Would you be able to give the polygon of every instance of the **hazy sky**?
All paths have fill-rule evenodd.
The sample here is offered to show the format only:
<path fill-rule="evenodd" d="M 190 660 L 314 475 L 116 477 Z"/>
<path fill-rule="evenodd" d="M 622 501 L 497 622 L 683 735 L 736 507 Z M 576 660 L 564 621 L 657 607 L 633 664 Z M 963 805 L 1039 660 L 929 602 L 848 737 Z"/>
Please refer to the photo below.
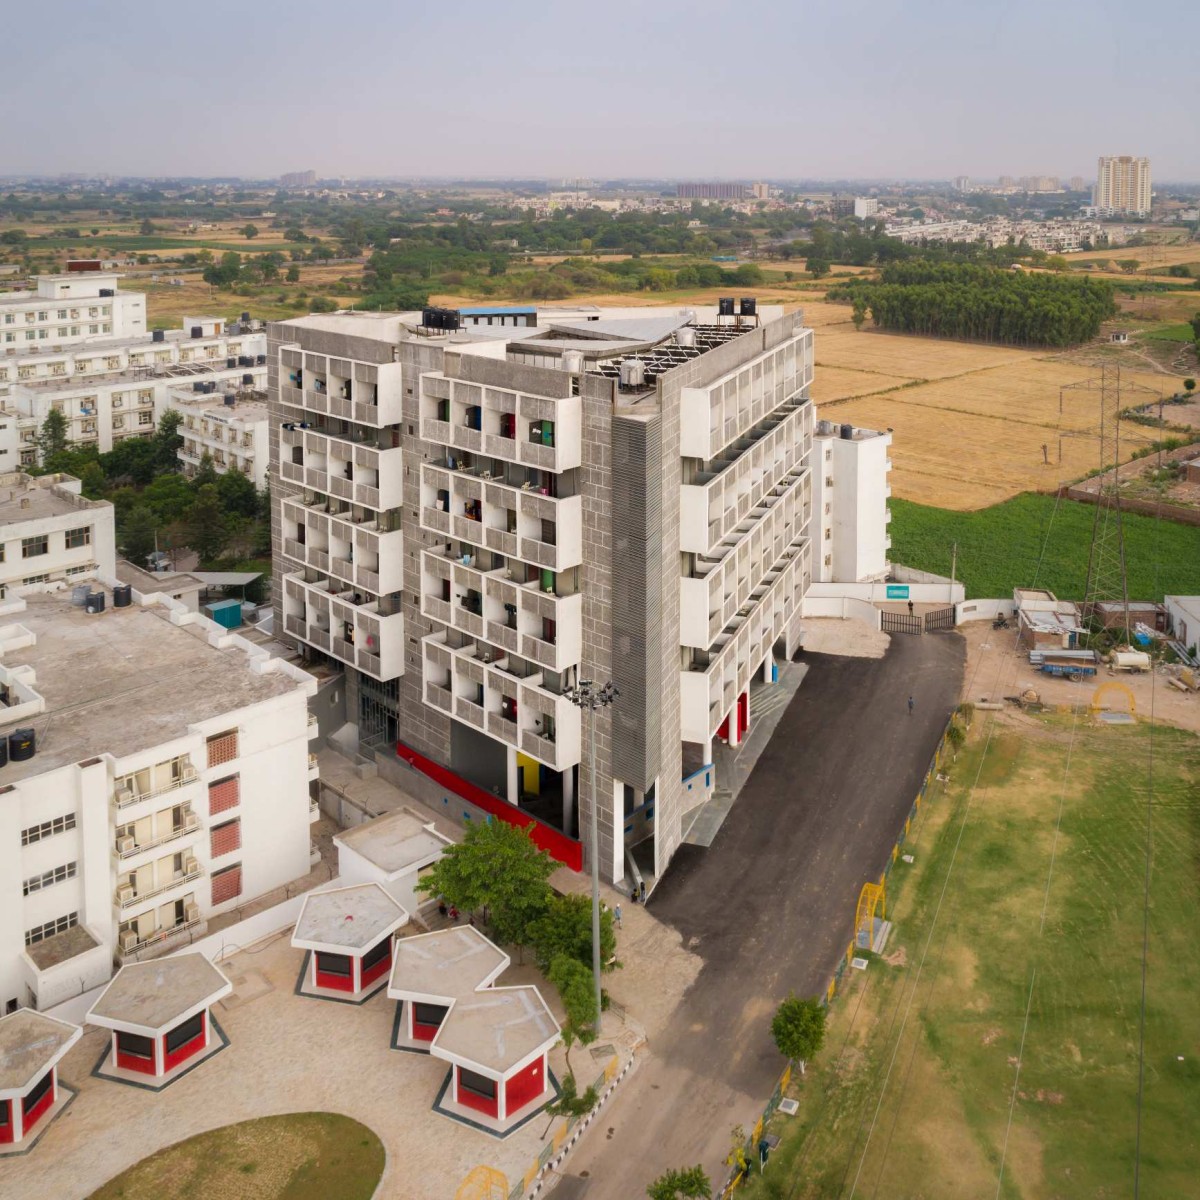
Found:
<path fill-rule="evenodd" d="M 1200 180 L 1200 120 L 1193 60 L 1200 33 L 1200 0 L 1162 0 L 1138 7 L 1123 0 L 657 0 L 559 0 L 555 3 L 400 0 L 154 0 L 0 0 L 7 66 L 0 78 L 0 173 L 43 172 L 269 176 L 311 167 L 321 175 L 421 175 L 752 177 L 987 177 L 1041 173 L 1093 177 L 1099 153 L 1149 154 L 1155 179 Z"/>

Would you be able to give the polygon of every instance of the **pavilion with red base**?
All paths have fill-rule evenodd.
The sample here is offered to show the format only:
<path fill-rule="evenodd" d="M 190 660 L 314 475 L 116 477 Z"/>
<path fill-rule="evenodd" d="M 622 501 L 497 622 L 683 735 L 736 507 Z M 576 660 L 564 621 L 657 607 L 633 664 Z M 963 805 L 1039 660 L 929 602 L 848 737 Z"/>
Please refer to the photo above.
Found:
<path fill-rule="evenodd" d="M 56 1065 L 82 1036 L 82 1028 L 29 1009 L 21 1009 L 0 1018 L 0 1155 L 25 1152 L 75 1094 L 59 1084 Z"/>

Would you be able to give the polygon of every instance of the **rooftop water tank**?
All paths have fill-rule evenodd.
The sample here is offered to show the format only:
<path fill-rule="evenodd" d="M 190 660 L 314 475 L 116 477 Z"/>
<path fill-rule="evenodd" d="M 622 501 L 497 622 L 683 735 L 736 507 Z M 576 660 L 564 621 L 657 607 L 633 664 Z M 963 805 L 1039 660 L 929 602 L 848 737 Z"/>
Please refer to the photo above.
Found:
<path fill-rule="evenodd" d="M 744 317 L 751 317 L 756 316 L 756 298 L 750 297 L 745 297 L 740 299 L 740 315 Z"/>
<path fill-rule="evenodd" d="M 226 358 L 226 365 L 227 369 L 235 368 L 238 364 L 238 360 L 236 356 L 231 356 Z"/>
<path fill-rule="evenodd" d="M 131 585 L 118 583 L 113 586 L 112 591 L 114 608 L 122 608 L 131 606 L 132 600 L 132 589 Z"/>
<path fill-rule="evenodd" d="M 645 378 L 645 367 L 643 361 L 637 358 L 629 358 L 620 363 L 619 372 L 620 387 L 627 389 L 636 389 L 644 386 Z"/>
<path fill-rule="evenodd" d="M 854 430 L 853 424 L 846 424 L 840 425 L 840 438 L 843 440 L 853 440 Z"/>
<path fill-rule="evenodd" d="M 193 381 L 192 386 L 194 393 L 202 393 L 205 389 L 205 384 L 201 381 Z"/>
<path fill-rule="evenodd" d="M 36 750 L 36 732 L 32 727 L 14 729 L 8 736 L 8 756 L 13 761 L 25 761 L 34 757 Z"/>
<path fill-rule="evenodd" d="M 571 374 L 582 374 L 584 367 L 584 357 L 581 351 L 574 350 L 563 351 L 560 361 L 562 370 Z"/>
<path fill-rule="evenodd" d="M 6 766 L 9 759 L 8 742 L 6 738 L 0 738 L 0 768 Z"/>
<path fill-rule="evenodd" d="M 243 386 L 251 386 L 254 382 L 254 378 L 253 374 L 243 374 L 242 381 Z"/>
<path fill-rule="evenodd" d="M 192 326 L 190 329 L 190 336 L 193 338 L 199 338 L 203 337 L 203 330 L 202 326 Z"/>
<path fill-rule="evenodd" d="M 97 614 L 101 613 L 105 610 L 106 602 L 106 597 L 104 591 L 95 591 L 89 593 L 85 600 L 85 611 L 89 614 Z"/>
<path fill-rule="evenodd" d="M 682 348 L 694 348 L 696 343 L 696 330 L 690 326 L 684 326 L 676 331 L 675 336 L 675 341 L 678 346 Z"/>
<path fill-rule="evenodd" d="M 81 584 L 75 586 L 72 590 L 71 605 L 78 607 L 84 607 L 88 596 L 91 591 L 91 584 Z"/>
<path fill-rule="evenodd" d="M 734 297 L 720 297 L 718 300 L 718 316 L 734 316 Z"/>
<path fill-rule="evenodd" d="M 223 402 L 225 406 L 233 407 L 236 403 L 236 393 L 228 392 L 223 394 Z"/>
<path fill-rule="evenodd" d="M 161 330 L 154 330 L 152 333 L 152 341 L 158 343 L 165 341 L 165 331 Z"/>
<path fill-rule="evenodd" d="M 242 323 L 248 323 L 250 320 L 250 314 L 248 311 L 242 313 L 240 318 Z"/>
<path fill-rule="evenodd" d="M 267 358 L 266 354 L 260 354 L 256 356 L 256 364 L 260 366 L 264 366 L 267 362 Z"/>

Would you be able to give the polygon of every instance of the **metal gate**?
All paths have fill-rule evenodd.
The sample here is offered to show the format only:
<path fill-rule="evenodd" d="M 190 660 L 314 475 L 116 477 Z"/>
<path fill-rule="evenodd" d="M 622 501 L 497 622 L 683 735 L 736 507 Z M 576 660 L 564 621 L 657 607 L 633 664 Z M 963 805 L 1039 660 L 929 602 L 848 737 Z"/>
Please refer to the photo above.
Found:
<path fill-rule="evenodd" d="M 883 610 L 881 614 L 881 629 L 885 632 L 894 632 L 910 634 L 921 634 L 923 629 L 921 617 L 917 616 Z"/>
<path fill-rule="evenodd" d="M 947 631 L 955 629 L 955 607 L 947 607 L 924 613 L 924 632 Z"/>

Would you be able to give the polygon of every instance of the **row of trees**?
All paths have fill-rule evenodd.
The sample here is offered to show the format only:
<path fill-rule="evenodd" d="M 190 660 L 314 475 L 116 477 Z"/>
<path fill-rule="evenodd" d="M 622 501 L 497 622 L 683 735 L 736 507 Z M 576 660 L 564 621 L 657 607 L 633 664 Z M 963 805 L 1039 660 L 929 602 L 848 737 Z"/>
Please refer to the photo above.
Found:
<path fill-rule="evenodd" d="M 917 261 L 886 266 L 877 281 L 853 279 L 830 290 L 827 298 L 852 304 L 855 324 L 860 326 L 868 312 L 875 327 L 930 336 L 956 337 L 1008 344 L 1066 347 L 1095 338 L 1103 321 L 1117 314 L 1112 286 L 1102 281 L 1040 273 L 1014 272 L 970 264 Z"/>

